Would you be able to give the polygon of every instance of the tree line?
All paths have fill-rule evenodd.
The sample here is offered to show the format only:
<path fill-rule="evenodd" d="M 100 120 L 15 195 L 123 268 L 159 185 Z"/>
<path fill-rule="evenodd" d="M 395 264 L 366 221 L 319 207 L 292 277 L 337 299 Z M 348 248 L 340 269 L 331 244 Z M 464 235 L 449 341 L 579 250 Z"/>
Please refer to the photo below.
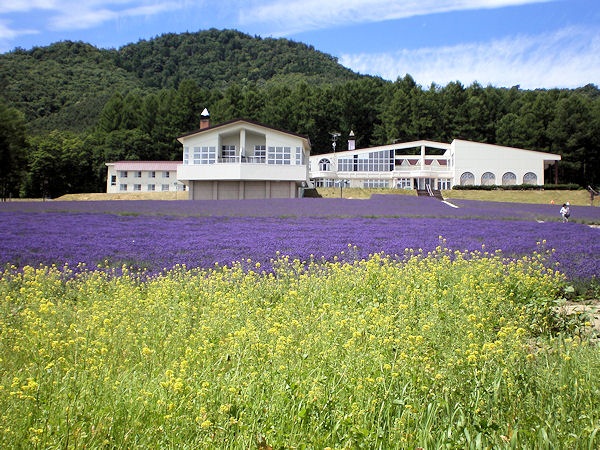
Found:
<path fill-rule="evenodd" d="M 595 85 L 589 85 L 576 89 L 540 89 L 500 88 L 474 83 L 466 87 L 458 81 L 444 85 L 419 86 L 409 74 L 392 82 L 375 77 L 348 74 L 347 69 L 332 72 L 328 83 L 327 71 L 318 64 L 338 64 L 306 46 L 277 40 L 268 43 L 274 53 L 288 62 L 275 64 L 272 74 L 260 72 L 271 54 L 260 48 L 261 40 L 236 33 L 208 33 L 212 45 L 221 38 L 225 50 L 213 49 L 210 58 L 235 66 L 235 61 L 245 61 L 243 71 L 254 73 L 254 77 L 231 74 L 230 82 L 205 83 L 206 74 L 193 73 L 185 63 L 181 73 L 164 74 L 172 55 L 194 54 L 193 35 L 168 35 L 156 40 L 127 46 L 118 52 L 100 51 L 86 44 L 63 45 L 50 61 L 77 60 L 81 63 L 68 70 L 79 73 L 83 79 L 67 73 L 65 87 L 63 93 L 53 84 L 44 87 L 45 101 L 37 91 L 29 102 L 24 78 L 9 78 L 0 66 L 0 84 L 7 88 L 0 97 L 0 194 L 4 197 L 57 197 L 66 193 L 100 192 L 105 190 L 106 162 L 121 160 L 180 160 L 183 150 L 176 137 L 198 128 L 201 110 L 207 107 L 213 124 L 236 118 L 245 118 L 310 137 L 313 154 L 330 152 L 332 131 L 342 134 L 337 150 L 346 150 L 346 135 L 353 129 L 358 148 L 390 143 L 423 139 L 446 142 L 462 139 L 561 154 L 559 183 L 600 184 L 600 91 Z M 251 54 L 262 59 L 262 65 L 252 67 L 243 48 L 250 42 L 256 46 Z M 99 78 L 97 91 L 90 88 L 91 80 L 105 72 L 112 71 L 107 84 Z M 35 50 L 13 52 L 10 57 L 23 53 L 28 58 L 35 58 Z M 49 104 L 51 112 L 32 108 L 32 103 L 39 106 Z M 80 67 L 94 60 L 97 71 Z M 57 84 L 61 74 L 54 72 L 52 77 Z M 302 64 L 308 64 L 307 74 L 302 73 Z M 139 55 L 134 57 L 136 46 L 141 47 Z M 162 55 L 153 63 L 155 54 Z"/>

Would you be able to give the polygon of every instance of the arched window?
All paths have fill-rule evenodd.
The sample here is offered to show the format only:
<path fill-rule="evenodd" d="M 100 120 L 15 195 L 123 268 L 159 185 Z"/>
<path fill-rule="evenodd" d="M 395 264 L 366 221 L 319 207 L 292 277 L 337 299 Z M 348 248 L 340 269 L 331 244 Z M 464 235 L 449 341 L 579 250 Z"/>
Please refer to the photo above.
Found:
<path fill-rule="evenodd" d="M 495 175 L 490 172 L 486 172 L 482 175 L 481 180 L 481 185 L 485 185 L 486 186 L 491 185 L 495 185 Z"/>
<path fill-rule="evenodd" d="M 516 179 L 517 179 L 515 174 L 511 172 L 506 172 L 502 177 L 502 185 L 516 185 Z"/>
<path fill-rule="evenodd" d="M 523 184 L 527 184 L 536 185 L 537 183 L 537 176 L 535 173 L 531 172 L 527 172 L 523 177 Z"/>
<path fill-rule="evenodd" d="M 470 185 L 468 186 L 474 185 L 475 181 L 475 178 L 472 172 L 464 172 L 460 177 L 460 185 Z"/>
<path fill-rule="evenodd" d="M 319 160 L 319 171 L 330 171 L 331 169 L 331 164 L 329 160 L 324 158 L 324 159 Z"/>

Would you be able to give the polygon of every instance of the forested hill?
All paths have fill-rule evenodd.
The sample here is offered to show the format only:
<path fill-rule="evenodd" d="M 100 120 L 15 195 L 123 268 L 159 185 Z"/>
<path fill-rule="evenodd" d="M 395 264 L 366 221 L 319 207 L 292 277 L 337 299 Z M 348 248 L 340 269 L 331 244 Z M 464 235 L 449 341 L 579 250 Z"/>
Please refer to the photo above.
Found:
<path fill-rule="evenodd" d="M 358 75 L 338 64 L 335 58 L 304 44 L 284 39 L 264 39 L 247 35 L 237 31 L 212 29 L 195 33 L 168 34 L 149 40 L 127 45 L 117 50 L 103 50 L 86 43 L 65 41 L 29 50 L 16 49 L 0 56 L 0 87 L 6 100 L 23 112 L 32 132 L 57 129 L 82 131 L 95 124 L 102 107 L 115 92 L 125 93 L 134 90 L 149 92 L 167 88 L 177 88 L 182 80 L 193 80 L 203 89 L 223 89 L 232 84 L 279 82 L 288 83 L 303 80 L 314 84 L 333 83 L 356 79 Z"/>

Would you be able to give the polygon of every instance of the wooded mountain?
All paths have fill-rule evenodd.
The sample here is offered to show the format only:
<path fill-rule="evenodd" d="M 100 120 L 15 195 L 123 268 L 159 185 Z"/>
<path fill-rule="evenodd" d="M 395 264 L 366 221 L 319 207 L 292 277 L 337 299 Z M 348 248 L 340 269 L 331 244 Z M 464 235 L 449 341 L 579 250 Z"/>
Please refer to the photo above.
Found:
<path fill-rule="evenodd" d="M 345 82 L 360 76 L 338 64 L 336 59 L 309 46 L 284 39 L 264 39 L 247 35 L 237 31 L 213 29 L 196 33 L 166 34 L 154 39 L 127 45 L 117 50 L 103 50 L 82 42 L 59 42 L 46 47 L 36 47 L 30 50 L 16 49 L 12 52 L 0 55 L 0 87 L 6 100 L 24 113 L 32 133 L 56 129 L 82 131 L 94 125 L 103 106 L 115 92 L 126 93 L 137 89 L 143 92 L 154 92 L 160 89 L 177 88 L 182 80 L 193 80 L 203 89 L 223 89 L 232 84 L 255 83 L 259 85 L 276 82 L 286 83 L 301 80 L 316 84 Z"/>
<path fill-rule="evenodd" d="M 477 83 L 465 87 L 458 81 L 442 86 L 421 87 L 408 75 L 393 81 L 357 74 L 338 64 L 335 58 L 306 45 L 284 39 L 262 39 L 231 30 L 208 30 L 195 33 L 167 34 L 116 49 L 104 50 L 82 42 L 62 42 L 29 50 L 19 49 L 0 55 L 0 196 L 57 196 L 67 193 L 104 191 L 106 173 L 105 162 L 125 159 L 180 160 L 181 148 L 175 137 L 198 128 L 199 114 L 206 106 L 214 124 L 241 116 L 310 137 L 313 155 L 331 150 L 330 132 L 342 132 L 339 150 L 344 150 L 346 134 L 354 130 L 359 147 L 422 139 L 449 142 L 457 138 L 562 154 L 563 159 L 559 166 L 559 182 L 600 185 L 600 90 L 592 84 L 576 89 L 522 90 L 517 86 L 509 88 L 484 87 Z"/>

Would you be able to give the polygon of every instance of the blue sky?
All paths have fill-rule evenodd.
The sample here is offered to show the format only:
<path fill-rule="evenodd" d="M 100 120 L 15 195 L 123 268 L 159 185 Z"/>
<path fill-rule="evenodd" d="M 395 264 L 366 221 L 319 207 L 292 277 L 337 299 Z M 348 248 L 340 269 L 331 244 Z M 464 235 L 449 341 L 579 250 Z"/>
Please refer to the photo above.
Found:
<path fill-rule="evenodd" d="M 0 53 L 19 47 L 27 49 L 63 40 L 84 41 L 102 48 L 116 48 L 167 33 L 194 32 L 210 28 L 233 29 L 263 37 L 283 37 L 310 45 L 316 49 L 337 57 L 341 64 L 359 73 L 376 75 L 392 81 L 409 73 L 419 84 L 427 88 L 432 82 L 442 86 L 452 81 L 507 87 L 518 85 L 525 89 L 562 87 L 573 88 L 591 83 L 600 86 L 600 0 L 595 0 L 0 0 Z"/>

